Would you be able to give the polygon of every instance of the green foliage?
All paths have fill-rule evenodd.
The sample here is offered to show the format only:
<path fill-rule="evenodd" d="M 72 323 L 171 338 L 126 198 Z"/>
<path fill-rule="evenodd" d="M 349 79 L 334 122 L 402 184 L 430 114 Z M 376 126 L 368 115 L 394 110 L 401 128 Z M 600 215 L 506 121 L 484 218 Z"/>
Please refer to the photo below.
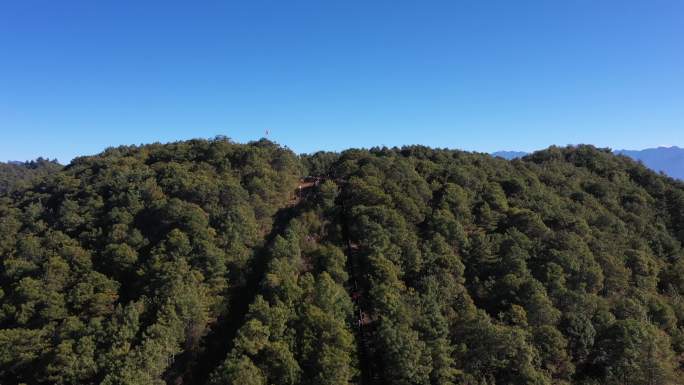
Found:
<path fill-rule="evenodd" d="M 265 139 L 244 145 L 218 139 L 115 148 L 30 177 L 30 183 L 16 182 L 0 200 L 0 382 L 36 384 L 201 384 L 206 376 L 209 384 L 352 384 L 357 383 L 422 384 L 619 384 L 648 385 L 681 383 L 684 348 L 684 185 L 651 172 L 628 159 L 591 146 L 553 147 L 511 162 L 481 154 L 413 146 L 297 156 Z"/>
<path fill-rule="evenodd" d="M 43 178 L 60 170 L 63 167 L 55 160 L 51 160 L 40 157 L 35 160 L 24 162 L 16 162 L 0 163 L 0 194 L 16 191 L 29 187 L 33 183 L 38 181 Z"/>
<path fill-rule="evenodd" d="M 22 166 L 36 171 L 22 191 L 0 201 L 1 220 L 0 317 L 1 360 L 0 383 L 116 384 L 162 384 L 186 370 L 176 368 L 178 359 L 186 366 L 194 365 L 192 357 L 204 351 L 204 337 L 219 316 L 226 317 L 231 297 L 240 291 L 249 273 L 249 261 L 262 241 L 261 234 L 270 230 L 274 214 L 288 202 L 300 172 L 297 158 L 290 152 L 266 141 L 242 145 L 221 139 L 113 148 L 97 156 L 78 158 L 62 170 L 56 163 L 40 161 Z"/>

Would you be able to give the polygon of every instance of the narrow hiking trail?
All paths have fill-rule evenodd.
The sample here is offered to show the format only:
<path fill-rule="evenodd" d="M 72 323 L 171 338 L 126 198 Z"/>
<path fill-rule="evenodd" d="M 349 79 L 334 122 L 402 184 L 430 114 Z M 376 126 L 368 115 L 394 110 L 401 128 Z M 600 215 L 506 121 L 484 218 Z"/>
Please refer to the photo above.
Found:
<path fill-rule="evenodd" d="M 347 250 L 348 264 L 350 272 L 350 285 L 351 297 L 354 303 L 356 320 L 354 326 L 357 341 L 359 360 L 359 365 L 361 373 L 361 384 L 365 385 L 378 384 L 379 382 L 375 375 L 373 368 L 372 349 L 370 339 L 373 327 L 367 305 L 367 288 L 363 284 L 359 262 L 358 246 L 347 239 Z"/>
<path fill-rule="evenodd" d="M 344 202 L 342 202 L 341 218 L 342 230 L 347 259 L 347 265 L 350 278 L 349 283 L 349 290 L 354 305 L 356 318 L 353 326 L 355 331 L 358 352 L 360 376 L 360 381 L 361 385 L 375 385 L 383 383 L 379 376 L 380 372 L 376 367 L 377 365 L 374 359 L 373 350 L 371 341 L 374 327 L 368 302 L 368 287 L 363 272 L 361 257 L 359 250 L 359 245 L 351 240 L 349 232 L 349 224 L 345 209 Z"/>
<path fill-rule="evenodd" d="M 260 285 L 264 277 L 269 261 L 269 248 L 276 236 L 283 233 L 289 221 L 295 217 L 299 207 L 308 195 L 313 184 L 301 179 L 298 184 L 289 203 L 274 215 L 274 221 L 270 231 L 265 237 L 263 245 L 256 251 L 250 265 L 250 272 L 245 285 L 233 289 L 227 313 L 218 318 L 215 325 L 203 339 L 207 348 L 191 359 L 195 363 L 186 372 L 172 378 L 167 376 L 167 384 L 187 384 L 202 385 L 206 384 L 212 371 L 224 360 L 233 348 L 235 338 L 239 329 L 243 325 L 250 307 L 256 297 Z"/>
<path fill-rule="evenodd" d="M 238 330 L 245 322 L 249 308 L 258 293 L 260 285 L 266 273 L 270 258 L 268 250 L 276 236 L 283 233 L 288 223 L 298 215 L 300 211 L 315 195 L 316 188 L 328 178 L 320 177 L 308 177 L 300 179 L 287 205 L 276 213 L 271 231 L 266 235 L 263 244 L 252 259 L 249 276 L 245 284 L 235 289 L 230 301 L 227 314 L 220 317 L 208 334 L 203 337 L 206 349 L 191 356 L 178 356 L 175 366 L 182 367 L 182 363 L 194 363 L 183 374 L 170 370 L 165 378 L 168 384 L 206 384 L 213 369 L 220 365 L 233 348 Z M 353 242 L 349 235 L 348 220 L 343 209 L 339 218 L 341 222 L 343 249 L 347 258 L 347 270 L 349 277 L 347 292 L 354 304 L 354 318 L 350 327 L 354 334 L 357 346 L 358 363 L 360 374 L 358 380 L 360 385 L 375 385 L 384 384 L 381 377 L 372 342 L 375 328 L 368 300 L 368 283 L 364 273 L 363 256 L 358 244 Z M 334 180 L 336 184 L 344 186 L 346 181 Z"/>

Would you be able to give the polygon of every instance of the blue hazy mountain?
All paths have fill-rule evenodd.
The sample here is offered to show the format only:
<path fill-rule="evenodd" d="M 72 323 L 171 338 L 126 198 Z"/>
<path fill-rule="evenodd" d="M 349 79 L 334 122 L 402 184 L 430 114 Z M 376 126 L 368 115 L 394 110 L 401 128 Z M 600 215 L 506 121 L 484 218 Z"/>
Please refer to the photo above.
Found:
<path fill-rule="evenodd" d="M 672 177 L 684 180 L 684 148 L 680 148 L 676 146 L 670 147 L 662 147 L 640 150 L 615 150 L 614 153 L 624 155 L 640 161 L 645 165 L 655 171 L 662 172 Z"/>
<path fill-rule="evenodd" d="M 491 154 L 491 155 L 509 160 L 517 158 L 522 157 L 528 154 L 527 152 L 517 151 L 497 151 L 492 153 Z"/>
<path fill-rule="evenodd" d="M 670 147 L 660 147 L 641 150 L 614 150 L 614 153 L 627 156 L 642 162 L 646 166 L 655 171 L 659 172 L 661 171 L 672 177 L 684 180 L 684 149 L 676 146 Z M 496 151 L 490 155 L 501 157 L 509 160 L 521 157 L 527 155 L 527 152 L 515 151 Z"/>

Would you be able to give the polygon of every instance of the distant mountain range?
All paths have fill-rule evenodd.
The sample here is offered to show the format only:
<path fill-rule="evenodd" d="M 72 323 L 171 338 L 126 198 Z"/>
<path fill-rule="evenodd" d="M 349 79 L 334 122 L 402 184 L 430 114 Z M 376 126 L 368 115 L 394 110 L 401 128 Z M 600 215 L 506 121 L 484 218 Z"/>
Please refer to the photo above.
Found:
<path fill-rule="evenodd" d="M 660 147 L 641 150 L 613 150 L 615 154 L 625 155 L 641 162 L 646 166 L 657 172 L 663 172 L 669 176 L 682 180 L 684 180 L 684 149 L 676 146 L 670 147 Z M 525 156 L 528 152 L 514 151 L 496 151 L 490 155 L 501 157 L 509 160 Z"/>
<path fill-rule="evenodd" d="M 509 160 L 522 157 L 529 154 L 529 153 L 521 151 L 498 151 L 491 153 L 491 155 Z"/>
<path fill-rule="evenodd" d="M 674 147 L 661 147 L 637 151 L 631 150 L 614 150 L 615 153 L 631 157 L 631 158 L 642 161 L 644 165 L 656 171 L 661 171 L 668 175 L 679 179 L 684 180 L 684 148 Z"/>

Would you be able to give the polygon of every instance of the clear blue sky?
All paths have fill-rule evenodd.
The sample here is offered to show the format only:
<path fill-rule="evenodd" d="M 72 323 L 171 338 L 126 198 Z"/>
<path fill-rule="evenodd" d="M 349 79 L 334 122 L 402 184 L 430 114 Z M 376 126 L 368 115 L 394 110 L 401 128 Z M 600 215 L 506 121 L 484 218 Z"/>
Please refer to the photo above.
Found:
<path fill-rule="evenodd" d="M 684 2 L 680 0 L 446 1 L 173 1 L 13 0 L 0 2 L 0 160 L 35 158 L 40 155 L 68 161 L 76 155 L 97 153 L 108 146 L 226 135 L 238 141 L 258 139 L 269 128 L 270 138 L 299 152 L 413 143 L 481 151 L 538 149 L 552 144 L 589 143 L 616 148 L 638 149 L 660 145 L 684 145 Z"/>

